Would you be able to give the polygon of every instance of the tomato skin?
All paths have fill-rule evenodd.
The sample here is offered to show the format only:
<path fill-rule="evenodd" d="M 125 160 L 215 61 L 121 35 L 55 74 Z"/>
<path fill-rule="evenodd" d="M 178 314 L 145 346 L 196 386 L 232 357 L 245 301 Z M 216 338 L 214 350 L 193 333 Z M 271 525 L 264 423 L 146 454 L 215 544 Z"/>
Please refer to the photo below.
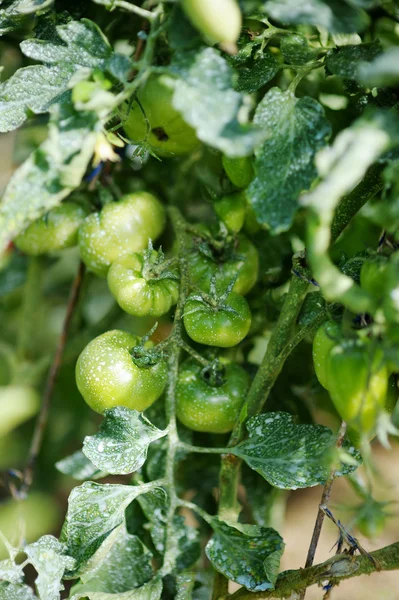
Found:
<path fill-rule="evenodd" d="M 330 351 L 327 361 L 327 377 L 330 395 L 337 410 L 343 420 L 347 422 L 349 427 L 360 433 L 370 434 L 374 428 L 379 415 L 384 408 L 387 396 L 389 374 L 383 359 L 383 353 L 378 349 L 371 355 L 370 344 L 356 341 L 347 341 L 337 345 Z"/>
<path fill-rule="evenodd" d="M 388 322 L 394 324 L 399 324 L 399 252 L 396 252 L 392 257 L 388 265 L 386 272 L 386 282 L 384 290 L 383 307 L 385 316 Z"/>
<path fill-rule="evenodd" d="M 192 151 L 200 145 L 199 141 L 193 128 L 185 122 L 180 113 L 172 105 L 173 89 L 168 83 L 168 77 L 164 76 L 152 75 L 143 86 L 136 94 L 142 108 L 135 99 L 124 107 L 122 117 L 124 130 L 129 138 L 137 144 L 148 143 L 149 147 L 160 157 L 170 157 L 184 155 Z"/>
<path fill-rule="evenodd" d="M 240 35 L 242 19 L 240 10 L 236 0 L 205 0 L 181 0 L 181 5 L 187 16 L 195 27 L 213 43 L 235 43 Z"/>
<path fill-rule="evenodd" d="M 222 162 L 225 172 L 232 183 L 239 188 L 246 188 L 251 182 L 254 176 L 254 170 L 252 164 L 252 157 L 242 157 L 234 158 L 223 155 Z"/>
<path fill-rule="evenodd" d="M 324 323 L 316 332 L 313 342 L 313 359 L 314 367 L 318 380 L 325 389 L 328 389 L 328 374 L 327 365 L 329 353 L 341 338 L 341 329 L 339 324 L 331 320 Z"/>
<path fill-rule="evenodd" d="M 224 290 L 239 271 L 238 277 L 232 291 L 242 295 L 246 295 L 256 283 L 258 277 L 259 261 L 258 253 L 256 248 L 244 234 L 237 235 L 237 245 L 234 253 L 242 258 L 230 260 L 221 260 L 213 259 L 200 252 L 196 246 L 188 256 L 188 262 L 190 274 L 192 281 L 202 289 L 208 292 L 212 276 L 217 272 L 217 283 L 220 288 Z"/>
<path fill-rule="evenodd" d="M 14 242 L 17 248 L 26 254 L 36 256 L 56 251 L 75 246 L 78 239 L 78 230 L 88 213 L 79 205 L 72 202 L 65 202 L 59 206 L 56 207 L 32 223 L 16 238 Z"/>
<path fill-rule="evenodd" d="M 238 417 L 249 386 L 249 376 L 242 367 L 225 359 L 221 359 L 225 367 L 225 383 L 218 387 L 213 387 L 203 380 L 201 373 L 204 368 L 193 359 L 188 359 L 182 365 L 179 373 L 176 391 L 177 406 L 176 413 L 179 420 L 188 428 L 198 432 L 225 433 L 231 431 Z"/>
<path fill-rule="evenodd" d="M 387 258 L 383 256 L 377 256 L 372 260 L 368 260 L 362 265 L 360 273 L 360 286 L 370 293 L 379 298 L 383 296 L 385 287 L 388 262 Z"/>
<path fill-rule="evenodd" d="M 226 195 L 216 201 L 214 204 L 215 211 L 219 217 L 230 231 L 237 233 L 240 231 L 244 224 L 247 208 L 247 202 L 245 193 L 241 191 L 232 194 Z"/>
<path fill-rule="evenodd" d="M 145 249 L 148 245 L 149 239 L 155 240 L 163 231 L 165 224 L 165 211 L 163 206 L 153 194 L 142 191 L 123 196 L 120 201 L 106 205 L 101 212 L 93 213 L 86 218 L 79 230 L 79 246 L 81 257 L 88 269 L 100 277 L 106 277 L 109 268 L 112 263 L 123 255 Z"/>
<path fill-rule="evenodd" d="M 122 256 L 114 262 L 109 269 L 107 278 L 109 289 L 123 310 L 129 314 L 140 317 L 147 316 L 158 317 L 168 312 L 172 305 L 176 304 L 179 296 L 179 283 L 176 279 L 168 278 L 163 279 L 147 278 L 143 272 L 144 262 L 143 254 L 135 253 L 134 254 Z"/>
<path fill-rule="evenodd" d="M 237 294 L 232 291 L 222 305 L 218 307 L 214 307 L 198 299 L 196 294 L 191 294 L 186 301 L 184 308 L 184 325 L 187 333 L 191 339 L 199 343 L 213 346 L 226 348 L 235 346 L 243 340 L 248 333 L 251 325 L 251 312 L 248 303 L 244 297 Z M 236 312 L 227 312 L 226 307 L 234 310 Z"/>
<path fill-rule="evenodd" d="M 95 411 L 101 414 L 107 409 L 117 406 L 124 406 L 128 408 L 143 411 L 156 401 L 162 395 L 167 379 L 167 367 L 166 362 L 162 360 L 156 364 L 148 367 L 138 367 L 133 361 L 129 351 L 138 344 L 139 338 L 123 331 L 117 330 L 112 330 L 98 336 L 89 343 L 79 356 L 76 366 L 76 382 L 79 390 L 87 404 Z"/>

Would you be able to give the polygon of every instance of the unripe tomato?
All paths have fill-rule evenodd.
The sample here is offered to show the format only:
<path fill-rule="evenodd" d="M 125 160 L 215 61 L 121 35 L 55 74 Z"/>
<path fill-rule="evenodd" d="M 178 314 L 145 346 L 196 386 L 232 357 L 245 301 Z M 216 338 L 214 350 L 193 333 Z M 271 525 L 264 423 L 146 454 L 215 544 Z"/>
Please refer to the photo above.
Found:
<path fill-rule="evenodd" d="M 0 423 L 0 436 L 6 435 L 15 428 L 31 418 L 38 412 L 40 405 L 40 399 L 39 395 L 35 389 L 29 386 L 23 385 L 9 385 L 0 387 L 0 412 L 1 416 Z"/>
<path fill-rule="evenodd" d="M 242 21 L 240 9 L 236 0 L 181 0 L 181 4 L 184 11 L 194 26 L 213 43 L 235 43 L 240 35 Z"/>
<path fill-rule="evenodd" d="M 392 257 L 387 267 L 383 303 L 383 308 L 385 316 L 388 322 L 394 324 L 399 324 L 399 252 L 397 252 Z"/>
<path fill-rule="evenodd" d="M 254 176 L 254 170 L 252 164 L 252 157 L 238 157 L 236 158 L 223 155 L 222 163 L 226 173 L 232 183 L 239 188 L 246 188 L 251 182 Z"/>
<path fill-rule="evenodd" d="M 142 250 L 147 248 L 149 239 L 154 240 L 162 233 L 165 225 L 165 211 L 163 206 L 153 194 L 142 191 L 123 196 L 120 201 L 108 204 L 99 212 L 89 215 L 84 221 L 79 230 L 79 247 L 82 260 L 90 271 L 101 277 L 106 277 L 109 268 L 112 263 L 123 255 Z"/>
<path fill-rule="evenodd" d="M 29 255 L 40 255 L 64 249 L 76 245 L 78 237 L 78 230 L 86 216 L 87 212 L 80 206 L 72 202 L 65 202 L 30 224 L 15 240 L 15 244 L 19 250 Z"/>
<path fill-rule="evenodd" d="M 184 155 L 198 147 L 200 143 L 194 130 L 184 120 L 180 113 L 172 105 L 173 89 L 168 83 L 168 78 L 164 76 L 152 75 L 136 95 L 139 103 L 133 98 L 131 102 L 123 107 L 124 112 L 122 116 L 124 129 L 128 137 L 137 144 L 148 144 L 150 149 L 156 154 L 163 157 L 168 157 Z"/>
<path fill-rule="evenodd" d="M 191 339 L 199 343 L 224 348 L 235 346 L 243 340 L 248 333 L 251 325 L 251 312 L 248 303 L 244 297 L 232 292 L 220 305 L 216 302 L 212 304 L 200 299 L 197 294 L 191 294 L 186 301 L 184 308 L 184 325 L 187 332 Z"/>
<path fill-rule="evenodd" d="M 249 376 L 242 367 L 225 359 L 220 359 L 225 368 L 225 382 L 217 387 L 210 386 L 202 376 L 203 367 L 192 359 L 188 359 L 182 365 L 179 373 L 176 391 L 177 406 L 176 413 L 179 420 L 187 427 L 195 431 L 214 433 L 226 433 L 232 430 L 238 417 L 249 386 Z"/>
<path fill-rule="evenodd" d="M 214 202 L 214 206 L 216 214 L 229 230 L 235 233 L 239 232 L 243 226 L 245 219 L 247 207 L 247 202 L 245 193 L 241 191 L 232 194 L 226 195 Z"/>
<path fill-rule="evenodd" d="M 330 351 L 327 361 L 327 378 L 329 392 L 336 408 L 342 419 L 347 422 L 349 427 L 358 432 L 368 434 L 374 430 L 379 415 L 384 408 L 387 396 L 389 373 L 384 361 L 383 353 L 379 349 L 373 350 L 370 343 L 363 343 L 359 341 L 347 341 L 337 345 Z"/>
<path fill-rule="evenodd" d="M 97 337 L 89 343 L 79 356 L 76 366 L 76 378 L 77 386 L 87 404 L 96 412 L 102 413 L 107 409 L 117 406 L 124 406 L 128 408 L 143 411 L 156 401 L 161 395 L 165 387 L 167 379 L 167 367 L 164 359 L 147 367 L 141 367 L 134 363 L 131 353 L 132 349 L 139 344 L 139 338 L 120 330 L 111 330 Z"/>
<path fill-rule="evenodd" d="M 172 305 L 176 304 L 179 296 L 179 281 L 174 277 L 158 277 L 149 269 L 146 273 L 145 252 L 122 256 L 111 265 L 107 277 L 109 289 L 123 310 L 129 314 L 140 317 L 148 315 L 158 317 L 168 312 Z M 153 256 L 157 257 L 157 252 L 153 251 Z"/>
<path fill-rule="evenodd" d="M 324 388 L 328 389 L 327 372 L 327 362 L 329 353 L 341 338 L 341 329 L 339 324 L 331 320 L 324 323 L 317 331 L 313 341 L 313 359 L 314 367 L 318 380 Z"/>
<path fill-rule="evenodd" d="M 386 276 L 388 264 L 388 259 L 384 256 L 380 255 L 372 259 L 364 262 L 361 268 L 360 275 L 360 286 L 370 293 L 379 298 L 383 296 L 386 280 Z"/>
<path fill-rule="evenodd" d="M 221 290 L 226 289 L 228 285 L 238 273 L 238 277 L 234 286 L 233 291 L 242 295 L 246 295 L 256 283 L 258 277 L 259 261 L 258 253 L 256 248 L 244 234 L 237 235 L 237 242 L 234 248 L 225 253 L 214 250 L 209 246 L 209 255 L 204 254 L 198 247 L 194 246 L 188 256 L 188 260 L 190 276 L 193 282 L 204 290 L 209 290 L 211 279 L 213 275 L 217 274 L 217 283 Z"/>

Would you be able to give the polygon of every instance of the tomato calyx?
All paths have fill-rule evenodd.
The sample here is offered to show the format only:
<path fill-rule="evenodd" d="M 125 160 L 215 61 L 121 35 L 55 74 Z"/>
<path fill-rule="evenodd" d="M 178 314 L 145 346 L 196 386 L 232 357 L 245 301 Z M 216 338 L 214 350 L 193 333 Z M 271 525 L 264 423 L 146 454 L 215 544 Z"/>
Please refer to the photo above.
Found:
<path fill-rule="evenodd" d="M 143 256 L 143 263 L 141 273 L 144 279 L 148 281 L 153 280 L 159 280 L 168 279 L 179 280 L 179 276 L 173 268 L 177 262 L 177 258 L 173 258 L 169 260 L 165 260 L 165 256 L 161 246 L 158 251 L 153 249 L 152 239 L 149 239 L 148 248 L 140 254 Z"/>
<path fill-rule="evenodd" d="M 224 292 L 218 294 L 217 283 L 217 270 L 211 278 L 209 294 L 198 288 L 196 292 L 192 293 L 187 299 L 191 301 L 196 301 L 200 303 L 199 305 L 192 309 L 184 312 L 184 316 L 186 316 L 201 311 L 203 306 L 212 309 L 215 313 L 222 311 L 233 314 L 237 316 L 240 316 L 238 312 L 226 301 L 232 292 L 235 284 L 239 275 L 239 270 L 237 273 L 228 284 Z"/>
<path fill-rule="evenodd" d="M 225 384 L 226 380 L 226 370 L 225 366 L 220 363 L 218 359 L 215 359 L 207 366 L 202 369 L 201 373 L 201 377 L 205 383 L 212 387 L 220 387 Z"/>
<path fill-rule="evenodd" d="M 149 368 L 157 364 L 165 358 L 164 348 L 159 345 L 154 347 L 151 344 L 150 338 L 157 328 L 158 324 L 156 322 L 149 332 L 141 338 L 140 342 L 129 350 L 133 363 L 140 368 Z"/>
<path fill-rule="evenodd" d="M 245 261 L 245 256 L 237 252 L 237 248 L 239 241 L 236 235 L 228 231 L 227 227 L 221 222 L 219 225 L 219 231 L 214 235 L 207 231 L 199 231 L 194 228 L 194 234 L 193 239 L 194 245 L 193 252 L 198 252 L 209 258 L 219 266 L 227 262 Z"/>

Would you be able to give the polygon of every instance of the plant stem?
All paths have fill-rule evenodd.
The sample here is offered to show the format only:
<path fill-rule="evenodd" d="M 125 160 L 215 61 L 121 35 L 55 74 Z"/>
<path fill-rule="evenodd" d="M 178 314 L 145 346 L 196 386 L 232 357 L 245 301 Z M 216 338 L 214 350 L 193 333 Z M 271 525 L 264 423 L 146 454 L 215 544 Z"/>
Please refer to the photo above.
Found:
<path fill-rule="evenodd" d="M 36 463 L 41 447 L 45 430 L 47 424 L 50 405 L 57 376 L 61 365 L 63 354 L 75 308 L 77 304 L 83 280 L 84 270 L 84 264 L 80 263 L 78 271 L 72 284 L 62 330 L 51 367 L 48 376 L 40 410 L 36 423 L 26 466 L 23 473 L 22 484 L 20 490 L 20 496 L 26 496 L 32 484 Z"/>
<path fill-rule="evenodd" d="M 114 0 L 114 7 L 118 7 L 130 12 L 132 12 L 152 22 L 156 17 L 154 13 L 145 9 L 139 7 L 124 0 Z"/>
<path fill-rule="evenodd" d="M 229 451 L 228 448 L 212 448 L 206 447 L 192 446 L 183 442 L 179 442 L 179 448 L 184 451 L 191 453 L 215 454 L 225 454 Z"/>
<path fill-rule="evenodd" d="M 330 499 L 332 487 L 336 474 L 336 470 L 332 469 L 329 477 L 324 487 L 321 499 L 319 505 L 318 511 L 314 528 L 309 548 L 305 565 L 305 568 L 310 567 L 313 563 L 325 516 L 325 514 L 321 508 L 321 506 L 327 506 Z M 341 448 L 343 443 L 346 432 L 346 423 L 342 421 L 338 434 L 336 444 L 336 448 Z M 302 592 L 299 600 L 304 600 L 306 593 L 306 589 Z"/>

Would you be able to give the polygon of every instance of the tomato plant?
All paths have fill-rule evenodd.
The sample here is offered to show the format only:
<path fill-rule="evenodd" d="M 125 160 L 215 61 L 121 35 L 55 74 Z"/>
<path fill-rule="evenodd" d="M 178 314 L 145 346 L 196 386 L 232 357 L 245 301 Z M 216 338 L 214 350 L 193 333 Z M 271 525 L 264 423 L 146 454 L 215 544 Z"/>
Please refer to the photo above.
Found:
<path fill-rule="evenodd" d="M 353 597 L 369 598 L 371 587 L 360 575 L 390 570 L 390 578 L 375 578 L 372 596 L 397 595 L 394 570 L 399 571 L 399 525 L 396 513 L 397 489 L 390 484 L 397 463 L 399 411 L 399 114 L 399 11 L 393 0 L 0 0 L 0 126 L 2 155 L 0 214 L 0 449 L 0 600 L 249 600 L 265 598 L 304 598 L 310 585 L 329 598 L 347 597 L 351 577 Z M 337 556 L 330 556 L 318 545 L 321 530 L 335 545 Z M 282 573 L 293 545 L 294 536 L 297 567 Z M 357 531 L 366 536 L 380 535 L 377 555 Z M 316 513 L 313 533 L 304 530 L 309 511 Z M 340 477 L 339 504 L 329 504 Z M 324 531 L 323 518 L 333 523 Z"/>

